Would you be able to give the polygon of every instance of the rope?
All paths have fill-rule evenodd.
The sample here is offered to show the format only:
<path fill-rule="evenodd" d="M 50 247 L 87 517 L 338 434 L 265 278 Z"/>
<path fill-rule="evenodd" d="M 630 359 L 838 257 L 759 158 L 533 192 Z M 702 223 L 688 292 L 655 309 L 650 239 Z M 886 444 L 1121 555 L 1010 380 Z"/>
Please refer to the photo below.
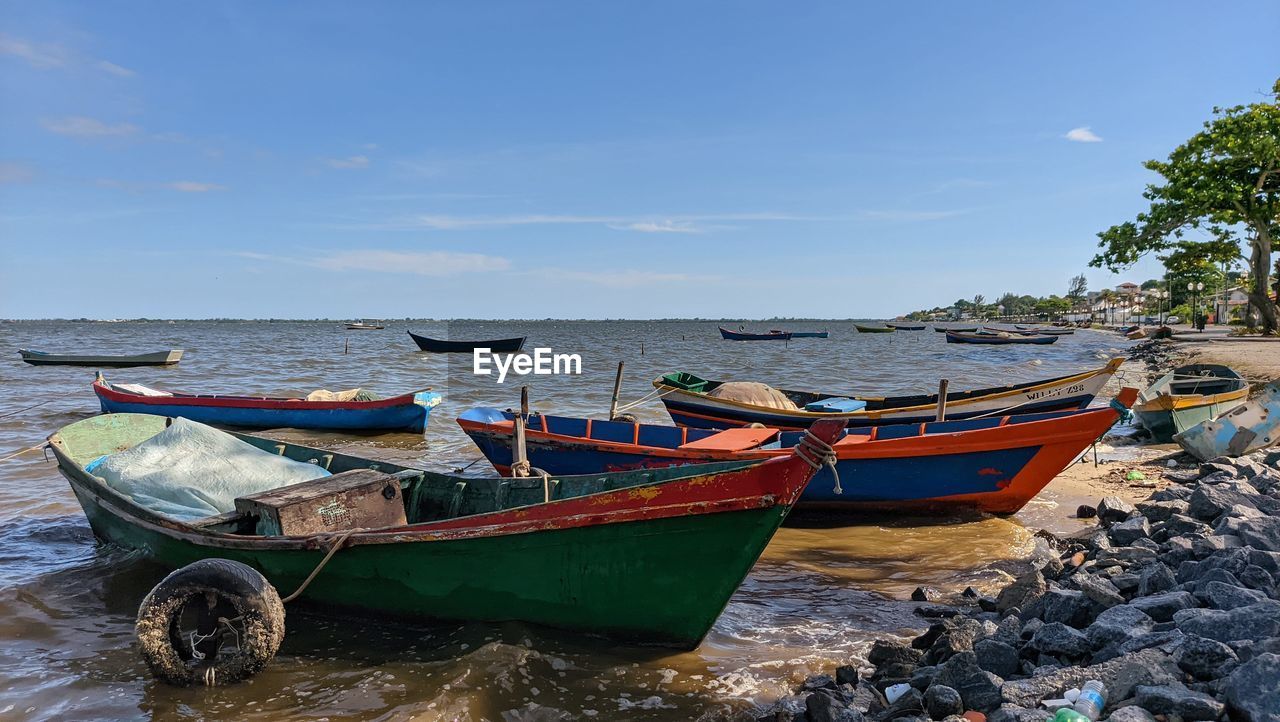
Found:
<path fill-rule="evenodd" d="M 4 419 L 35 408 L 39 407 L 70 395 L 82 393 L 82 390 L 79 389 L 56 395 L 44 401 L 1 415 L 0 419 Z"/>
<path fill-rule="evenodd" d="M 832 446 L 807 430 L 795 448 L 795 454 L 809 465 L 816 471 L 821 469 L 824 465 L 830 468 L 834 478 L 834 493 L 840 496 L 843 492 L 836 464 L 836 455 Z"/>
<path fill-rule="evenodd" d="M 329 549 L 326 555 L 322 560 L 313 570 L 300 586 L 291 594 L 281 600 L 282 603 L 288 603 L 300 596 L 313 580 L 326 565 L 334 555 L 357 530 L 352 528 L 339 536 Z"/>
<path fill-rule="evenodd" d="M 0 458 L 0 463 L 17 457 L 28 452 L 39 449 L 44 448 L 48 445 L 46 441 L 41 443 L 16 452 L 2 458 Z"/>
<path fill-rule="evenodd" d="M 619 406 L 616 413 L 623 413 L 655 399 L 662 398 L 681 389 L 671 388 L 665 390 L 655 389 L 639 399 L 633 402 Z"/>

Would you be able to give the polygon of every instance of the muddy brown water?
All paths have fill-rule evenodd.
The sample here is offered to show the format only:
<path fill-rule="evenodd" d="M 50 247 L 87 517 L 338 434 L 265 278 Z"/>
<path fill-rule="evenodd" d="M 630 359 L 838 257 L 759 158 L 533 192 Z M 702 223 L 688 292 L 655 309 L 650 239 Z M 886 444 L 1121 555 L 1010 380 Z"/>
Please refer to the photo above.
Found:
<path fill-rule="evenodd" d="M 1069 529 L 1076 500 L 1053 486 L 1012 518 L 798 517 L 779 532 L 699 649 L 689 652 L 629 646 L 517 623 L 409 625 L 290 609 L 286 641 L 274 662 L 252 681 L 225 688 L 176 689 L 151 680 L 133 645 L 133 621 L 140 599 L 167 571 L 136 553 L 97 543 L 66 483 L 39 451 L 0 464 L 0 720 L 107 719 L 381 720 L 746 719 L 787 692 L 805 676 L 860 657 L 875 637 L 911 634 L 925 626 L 905 598 L 920 584 L 955 593 L 968 585 L 991 590 L 1013 561 L 1031 554 L 1035 528 Z M 859 336 L 848 322 L 760 323 L 751 327 L 830 328 L 832 338 L 752 343 L 722 342 L 712 322 L 527 322 L 459 323 L 394 321 L 384 331 L 347 331 L 337 322 L 0 322 L 0 456 L 39 443 L 52 431 L 99 411 L 89 386 L 94 369 L 26 366 L 17 357 L 19 347 L 62 352 L 131 353 L 183 347 L 187 353 L 179 367 L 106 370 L 107 378 L 187 391 L 268 394 L 361 386 L 385 395 L 430 385 L 446 393 L 425 434 L 349 435 L 294 431 L 277 432 L 284 438 L 439 470 L 463 467 L 480 458 L 452 419 L 472 405 L 515 406 L 520 382 L 531 384 L 534 410 L 597 417 L 607 412 L 616 362 L 626 360 L 623 402 L 644 398 L 660 373 L 683 369 L 714 378 L 752 379 L 786 387 L 876 394 L 930 392 L 944 375 L 955 389 L 1028 380 L 1096 367 L 1128 344 L 1110 334 L 1081 332 L 1048 346 L 950 346 L 934 331 Z M 504 384 L 470 374 L 470 362 L 417 353 L 405 329 L 430 334 L 494 338 L 528 334 L 530 345 L 583 356 L 583 375 L 510 379 Z M 644 422 L 670 423 L 659 401 L 632 410 Z M 468 467 L 467 474 L 487 473 L 483 462 Z"/>

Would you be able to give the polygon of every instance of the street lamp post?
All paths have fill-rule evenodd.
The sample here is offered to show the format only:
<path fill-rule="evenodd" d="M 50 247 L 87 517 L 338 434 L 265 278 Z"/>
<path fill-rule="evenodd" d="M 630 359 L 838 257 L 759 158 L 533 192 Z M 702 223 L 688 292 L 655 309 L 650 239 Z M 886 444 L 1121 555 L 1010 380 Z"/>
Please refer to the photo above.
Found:
<path fill-rule="evenodd" d="M 1192 325 L 1202 332 L 1203 330 L 1203 325 L 1200 321 L 1199 314 L 1199 294 L 1204 288 L 1203 282 L 1188 282 L 1187 286 L 1187 290 L 1192 293 Z"/>

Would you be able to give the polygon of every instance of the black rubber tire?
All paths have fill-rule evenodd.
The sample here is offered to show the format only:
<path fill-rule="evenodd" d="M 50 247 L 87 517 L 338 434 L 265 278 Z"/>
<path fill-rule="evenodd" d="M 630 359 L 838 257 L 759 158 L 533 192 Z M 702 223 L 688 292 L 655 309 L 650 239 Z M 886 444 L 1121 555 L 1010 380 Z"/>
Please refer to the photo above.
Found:
<path fill-rule="evenodd" d="M 249 677 L 261 670 L 274 656 L 283 640 L 285 631 L 285 612 L 277 591 L 259 572 L 244 564 L 226 559 L 203 559 L 172 572 L 151 590 L 139 608 L 135 630 L 142 657 L 154 675 L 161 680 L 178 686 L 230 684 Z M 192 665 L 188 661 L 191 655 L 182 651 L 176 630 L 178 618 L 190 600 L 207 593 L 214 593 L 220 602 L 230 605 L 241 618 L 244 633 L 239 654 L 219 654 L 212 664 Z"/>

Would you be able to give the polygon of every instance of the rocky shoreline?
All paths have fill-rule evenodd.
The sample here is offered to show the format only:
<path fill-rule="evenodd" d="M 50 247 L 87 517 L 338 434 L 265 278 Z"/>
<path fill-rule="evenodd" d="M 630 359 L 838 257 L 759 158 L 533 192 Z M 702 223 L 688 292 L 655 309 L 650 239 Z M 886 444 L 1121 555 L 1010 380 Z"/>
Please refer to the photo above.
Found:
<path fill-rule="evenodd" d="M 1107 704 L 1097 722 L 1228 720 L 1235 722 L 1280 722 L 1280 452 L 1272 447 L 1238 459 L 1223 458 L 1162 474 L 1168 485 L 1134 506 L 1115 496 L 1078 511 L 1079 518 L 1095 518 L 1095 524 L 1066 537 L 1037 532 L 1044 545 L 1029 569 L 990 599 L 971 589 L 945 601 L 930 589 L 916 590 L 917 614 L 931 621 L 926 632 L 908 642 L 877 640 L 865 658 L 811 677 L 760 720 L 795 722 L 928 721 L 1044 722 L 1054 715 L 1051 702 L 1095 679 L 1107 686 Z M 1157 368 L 1169 363 L 1169 344 L 1144 344 L 1134 356 Z"/>

